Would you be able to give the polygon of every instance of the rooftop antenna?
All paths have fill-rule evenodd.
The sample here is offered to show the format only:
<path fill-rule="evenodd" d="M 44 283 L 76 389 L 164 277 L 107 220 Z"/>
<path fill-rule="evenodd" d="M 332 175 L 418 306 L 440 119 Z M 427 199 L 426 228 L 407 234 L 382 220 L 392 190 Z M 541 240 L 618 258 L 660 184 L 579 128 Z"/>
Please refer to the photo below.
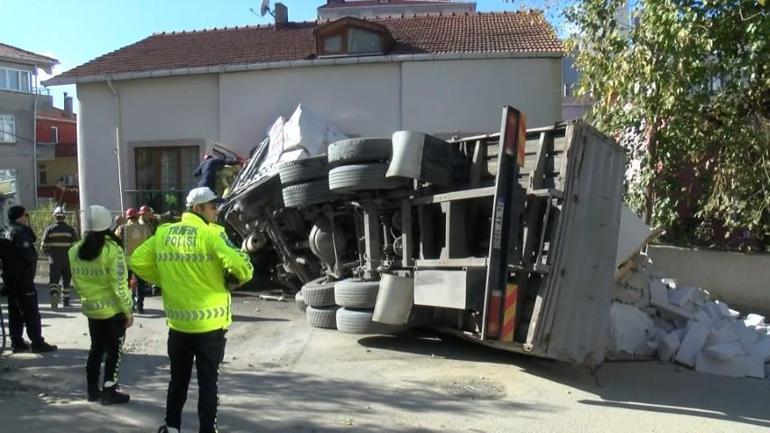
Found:
<path fill-rule="evenodd" d="M 248 9 L 254 14 L 263 17 L 268 13 L 272 16 L 275 17 L 274 13 L 270 10 L 269 5 L 269 0 L 262 0 L 262 2 L 260 8 L 259 14 L 252 8 Z"/>

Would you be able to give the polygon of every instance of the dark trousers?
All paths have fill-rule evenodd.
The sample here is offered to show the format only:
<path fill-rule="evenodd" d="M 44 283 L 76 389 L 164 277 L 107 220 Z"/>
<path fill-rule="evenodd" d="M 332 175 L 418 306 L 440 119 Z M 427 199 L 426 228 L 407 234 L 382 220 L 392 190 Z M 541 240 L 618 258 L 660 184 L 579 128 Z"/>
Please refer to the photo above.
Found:
<path fill-rule="evenodd" d="M 52 256 L 49 261 L 49 290 L 52 294 L 58 292 L 60 280 L 62 284 L 62 291 L 61 295 L 67 299 L 69 296 L 71 281 L 71 272 L 69 260 L 61 257 L 59 253 L 57 256 Z"/>
<path fill-rule="evenodd" d="M 117 385 L 123 344 L 125 337 L 125 330 L 126 316 L 121 313 L 107 319 L 88 319 L 91 343 L 86 368 L 88 388 L 89 392 L 93 392 L 99 389 L 99 379 L 102 361 L 104 360 L 104 387 Z"/>
<path fill-rule="evenodd" d="M 226 345 L 225 330 L 218 330 L 200 334 L 191 334 L 170 330 L 168 341 L 168 353 L 170 361 L 171 377 L 168 390 L 166 412 L 166 426 L 181 429 L 181 415 L 186 399 L 194 360 L 196 367 L 199 390 L 198 407 L 198 413 L 200 425 L 199 433 L 217 433 L 216 423 L 218 399 L 218 389 L 217 384 L 220 364 L 223 360 Z"/>
<path fill-rule="evenodd" d="M 147 283 L 132 271 L 129 270 L 128 272 L 129 286 L 131 281 L 131 278 L 135 276 L 137 281 L 136 290 L 132 292 L 133 296 L 134 305 L 139 309 L 143 310 L 147 287 Z"/>
<path fill-rule="evenodd" d="M 17 347 L 24 344 L 23 335 L 25 326 L 27 335 L 33 344 L 39 344 L 44 341 L 41 331 L 41 317 L 39 311 L 37 291 L 33 279 L 27 278 L 10 278 L 6 277 L 5 282 L 7 287 L 8 299 L 8 311 L 9 329 L 12 346 Z"/>

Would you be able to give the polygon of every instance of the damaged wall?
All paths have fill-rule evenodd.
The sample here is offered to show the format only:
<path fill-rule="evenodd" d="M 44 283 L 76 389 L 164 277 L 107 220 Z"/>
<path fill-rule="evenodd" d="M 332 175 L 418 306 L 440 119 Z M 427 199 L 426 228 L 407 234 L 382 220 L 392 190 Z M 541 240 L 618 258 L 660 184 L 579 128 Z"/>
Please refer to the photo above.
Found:
<path fill-rule="evenodd" d="M 751 310 L 770 312 L 770 255 L 748 254 L 721 251 L 688 249 L 666 246 L 649 246 L 648 254 L 654 263 L 653 269 L 684 284 L 707 288 L 713 298 L 722 300 L 731 305 L 739 306 Z"/>

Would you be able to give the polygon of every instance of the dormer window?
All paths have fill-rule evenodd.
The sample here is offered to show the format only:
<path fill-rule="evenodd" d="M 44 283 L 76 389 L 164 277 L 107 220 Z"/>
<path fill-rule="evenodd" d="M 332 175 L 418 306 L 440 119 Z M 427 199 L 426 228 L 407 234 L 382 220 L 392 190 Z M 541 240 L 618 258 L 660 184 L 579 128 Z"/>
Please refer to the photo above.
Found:
<path fill-rule="evenodd" d="M 393 39 L 387 28 L 377 23 L 350 17 L 347 17 L 321 25 L 315 30 L 316 42 L 316 53 L 317 57 L 332 56 L 353 56 L 385 54 L 393 46 Z"/>

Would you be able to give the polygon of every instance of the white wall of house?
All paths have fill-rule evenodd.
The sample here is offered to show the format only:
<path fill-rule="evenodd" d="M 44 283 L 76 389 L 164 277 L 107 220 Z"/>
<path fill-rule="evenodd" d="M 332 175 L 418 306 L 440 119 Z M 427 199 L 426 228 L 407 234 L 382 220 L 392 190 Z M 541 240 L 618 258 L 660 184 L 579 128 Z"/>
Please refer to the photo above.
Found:
<path fill-rule="evenodd" d="M 500 109 L 503 104 L 510 104 L 524 111 L 530 127 L 545 126 L 561 119 L 561 62 L 555 58 L 513 58 L 317 66 L 205 75 L 131 80 L 112 82 L 121 97 L 120 120 L 123 159 L 124 189 L 135 189 L 134 149 L 139 146 L 196 144 L 214 141 L 224 143 L 240 154 L 246 154 L 265 134 L 278 115 L 289 116 L 299 103 L 324 117 L 346 134 L 358 136 L 388 136 L 398 129 L 415 129 L 440 135 L 471 134 L 498 130 L 500 125 Z M 81 173 L 81 203 L 105 205 L 113 209 L 119 209 L 117 166 L 114 152 L 116 119 L 114 99 L 106 83 L 78 84 L 78 96 L 81 105 L 79 150 Z"/>

